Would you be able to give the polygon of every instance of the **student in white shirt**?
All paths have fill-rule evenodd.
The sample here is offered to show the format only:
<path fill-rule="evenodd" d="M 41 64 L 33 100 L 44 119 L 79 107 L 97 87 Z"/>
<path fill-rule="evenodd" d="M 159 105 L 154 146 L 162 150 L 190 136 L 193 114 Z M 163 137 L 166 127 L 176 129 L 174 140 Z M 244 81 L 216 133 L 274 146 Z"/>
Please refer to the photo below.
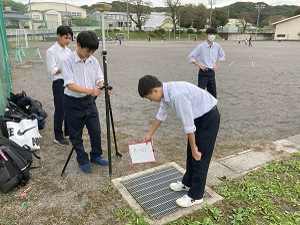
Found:
<path fill-rule="evenodd" d="M 89 112 L 89 110 L 94 98 L 95 97 L 100 95 L 100 87 L 103 87 L 104 78 L 97 59 L 91 55 L 99 48 L 99 42 L 95 33 L 88 31 L 83 31 L 77 35 L 77 49 L 64 58 L 61 64 L 62 68 L 62 73 L 64 80 L 65 90 L 64 105 L 69 131 L 70 140 L 73 145 L 78 134 L 79 136 L 77 143 L 74 147 L 77 155 L 77 161 L 83 173 L 91 173 L 92 169 L 89 162 L 104 166 L 108 165 L 108 161 L 101 157 L 102 153 L 103 153 L 101 145 L 101 131 L 98 110 L 97 111 L 96 101 Z M 87 117 L 85 124 L 89 134 L 91 147 L 90 156 L 90 160 L 84 149 L 82 137 L 81 127 L 84 121 L 86 115 Z"/>
<path fill-rule="evenodd" d="M 214 42 L 217 33 L 217 29 L 212 27 L 208 27 L 206 33 L 207 41 L 200 44 L 195 48 L 192 51 L 188 56 L 188 61 L 194 64 L 199 67 L 198 80 L 198 86 L 203 89 L 207 88 L 207 91 L 212 94 L 217 99 L 216 83 L 215 78 L 215 71 L 219 66 L 221 62 L 225 60 L 225 54 L 220 45 Z"/>
<path fill-rule="evenodd" d="M 61 72 L 61 62 L 63 58 L 67 55 L 71 53 L 71 50 L 67 47 L 72 39 L 73 34 L 72 29 L 68 26 L 59 26 L 57 29 L 57 39 L 56 43 L 49 48 L 46 52 L 46 67 L 49 74 L 50 74 L 53 81 L 52 85 L 52 89 L 54 98 L 54 108 L 55 106 L 54 113 L 54 142 L 61 146 L 65 146 L 69 145 L 69 141 L 65 138 L 69 137 L 67 123 L 65 119 L 64 106 L 63 108 L 64 89 L 63 82 L 64 84 L 63 78 Z M 64 132 L 62 126 L 64 122 Z"/>
<path fill-rule="evenodd" d="M 188 82 L 171 82 L 163 83 L 154 76 L 150 75 L 146 75 L 139 79 L 138 90 L 140 96 L 156 102 L 160 102 L 160 107 L 154 121 L 145 138 L 145 142 L 151 141 L 154 133 L 161 123 L 166 119 L 168 111 L 173 108 L 181 121 L 188 140 L 187 149 L 186 172 L 183 177 L 181 182 L 171 183 L 169 188 L 175 191 L 189 191 L 186 195 L 176 200 L 176 204 L 182 207 L 188 207 L 193 205 L 202 203 L 204 192 L 207 174 L 217 135 L 220 121 L 220 115 L 216 106 L 217 100 L 210 94 L 206 91 Z"/>

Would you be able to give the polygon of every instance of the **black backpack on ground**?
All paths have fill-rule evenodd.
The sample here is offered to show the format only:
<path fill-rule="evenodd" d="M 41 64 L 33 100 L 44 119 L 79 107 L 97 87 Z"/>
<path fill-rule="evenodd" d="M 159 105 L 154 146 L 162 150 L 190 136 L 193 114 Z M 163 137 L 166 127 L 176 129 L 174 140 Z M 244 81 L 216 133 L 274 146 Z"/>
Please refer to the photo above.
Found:
<path fill-rule="evenodd" d="M 10 140 L 7 138 L 0 136 L 0 149 L 2 149 L 2 146 L 8 146 L 10 149 L 11 150 L 16 153 L 25 160 L 29 168 L 32 164 L 33 160 L 32 154 L 38 159 L 42 159 L 34 153 L 34 152 L 27 148 L 23 147 L 20 146 L 11 140 Z"/>
<path fill-rule="evenodd" d="M 1 148 L 3 155 L 0 155 L 0 190 L 1 192 L 6 193 L 12 190 L 19 185 L 23 186 L 29 181 L 30 177 L 29 173 L 28 164 L 25 160 L 16 153 L 9 148 L 8 146 L 2 145 Z"/>

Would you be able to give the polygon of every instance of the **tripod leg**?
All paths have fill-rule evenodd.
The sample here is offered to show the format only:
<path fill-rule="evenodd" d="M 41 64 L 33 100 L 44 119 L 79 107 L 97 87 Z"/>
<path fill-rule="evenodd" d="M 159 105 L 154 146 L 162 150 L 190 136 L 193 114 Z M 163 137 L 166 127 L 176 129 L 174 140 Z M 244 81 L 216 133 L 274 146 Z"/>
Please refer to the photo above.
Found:
<path fill-rule="evenodd" d="M 89 109 L 86 113 L 84 119 L 84 120 L 80 129 L 77 135 L 69 155 L 67 160 L 61 173 L 61 177 L 63 175 L 68 164 L 72 155 L 80 135 L 83 129 L 86 122 L 87 117 L 88 117 L 91 110 L 93 106 L 94 105 L 97 98 L 98 97 L 94 97 L 94 98 Z"/>
<path fill-rule="evenodd" d="M 115 145 L 116 152 L 116 156 L 119 158 L 122 158 L 122 154 L 119 153 L 117 148 L 117 144 L 115 132 L 113 117 L 112 110 L 111 106 L 110 97 L 108 97 L 108 103 L 110 114 L 112 128 L 114 141 Z"/>

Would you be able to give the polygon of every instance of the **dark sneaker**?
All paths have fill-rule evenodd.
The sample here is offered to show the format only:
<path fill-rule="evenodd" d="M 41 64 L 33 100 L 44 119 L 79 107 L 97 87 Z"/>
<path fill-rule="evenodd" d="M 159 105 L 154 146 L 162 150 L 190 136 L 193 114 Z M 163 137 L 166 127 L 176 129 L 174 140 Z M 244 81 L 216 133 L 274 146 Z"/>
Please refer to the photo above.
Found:
<path fill-rule="evenodd" d="M 68 146 L 69 145 L 69 141 L 66 139 L 58 140 L 54 139 L 54 142 L 61 146 Z"/>
<path fill-rule="evenodd" d="M 95 163 L 99 165 L 104 166 L 108 165 L 108 161 L 104 159 L 100 156 L 99 156 L 95 158 L 91 158 L 90 161 L 91 163 Z"/>
<path fill-rule="evenodd" d="M 83 173 L 91 173 L 92 171 L 92 170 L 89 164 L 84 164 L 86 165 L 81 165 L 83 166 L 79 165 L 79 166 L 81 169 Z"/>

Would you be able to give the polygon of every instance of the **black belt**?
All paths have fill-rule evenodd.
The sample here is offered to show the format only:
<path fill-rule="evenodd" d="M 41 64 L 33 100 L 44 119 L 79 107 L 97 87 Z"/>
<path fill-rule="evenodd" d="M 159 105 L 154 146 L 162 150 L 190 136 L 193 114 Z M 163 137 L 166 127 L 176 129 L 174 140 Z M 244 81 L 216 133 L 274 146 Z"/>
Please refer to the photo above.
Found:
<path fill-rule="evenodd" d="M 58 79 L 56 80 L 52 81 L 54 82 L 64 82 L 64 80 L 62 79 Z"/>
<path fill-rule="evenodd" d="M 91 95 L 87 95 L 83 97 L 78 97 L 70 96 L 65 94 L 65 96 L 71 98 L 75 99 L 79 99 L 83 101 L 87 100 L 87 98 L 88 100 L 90 96 L 91 98 Z"/>

